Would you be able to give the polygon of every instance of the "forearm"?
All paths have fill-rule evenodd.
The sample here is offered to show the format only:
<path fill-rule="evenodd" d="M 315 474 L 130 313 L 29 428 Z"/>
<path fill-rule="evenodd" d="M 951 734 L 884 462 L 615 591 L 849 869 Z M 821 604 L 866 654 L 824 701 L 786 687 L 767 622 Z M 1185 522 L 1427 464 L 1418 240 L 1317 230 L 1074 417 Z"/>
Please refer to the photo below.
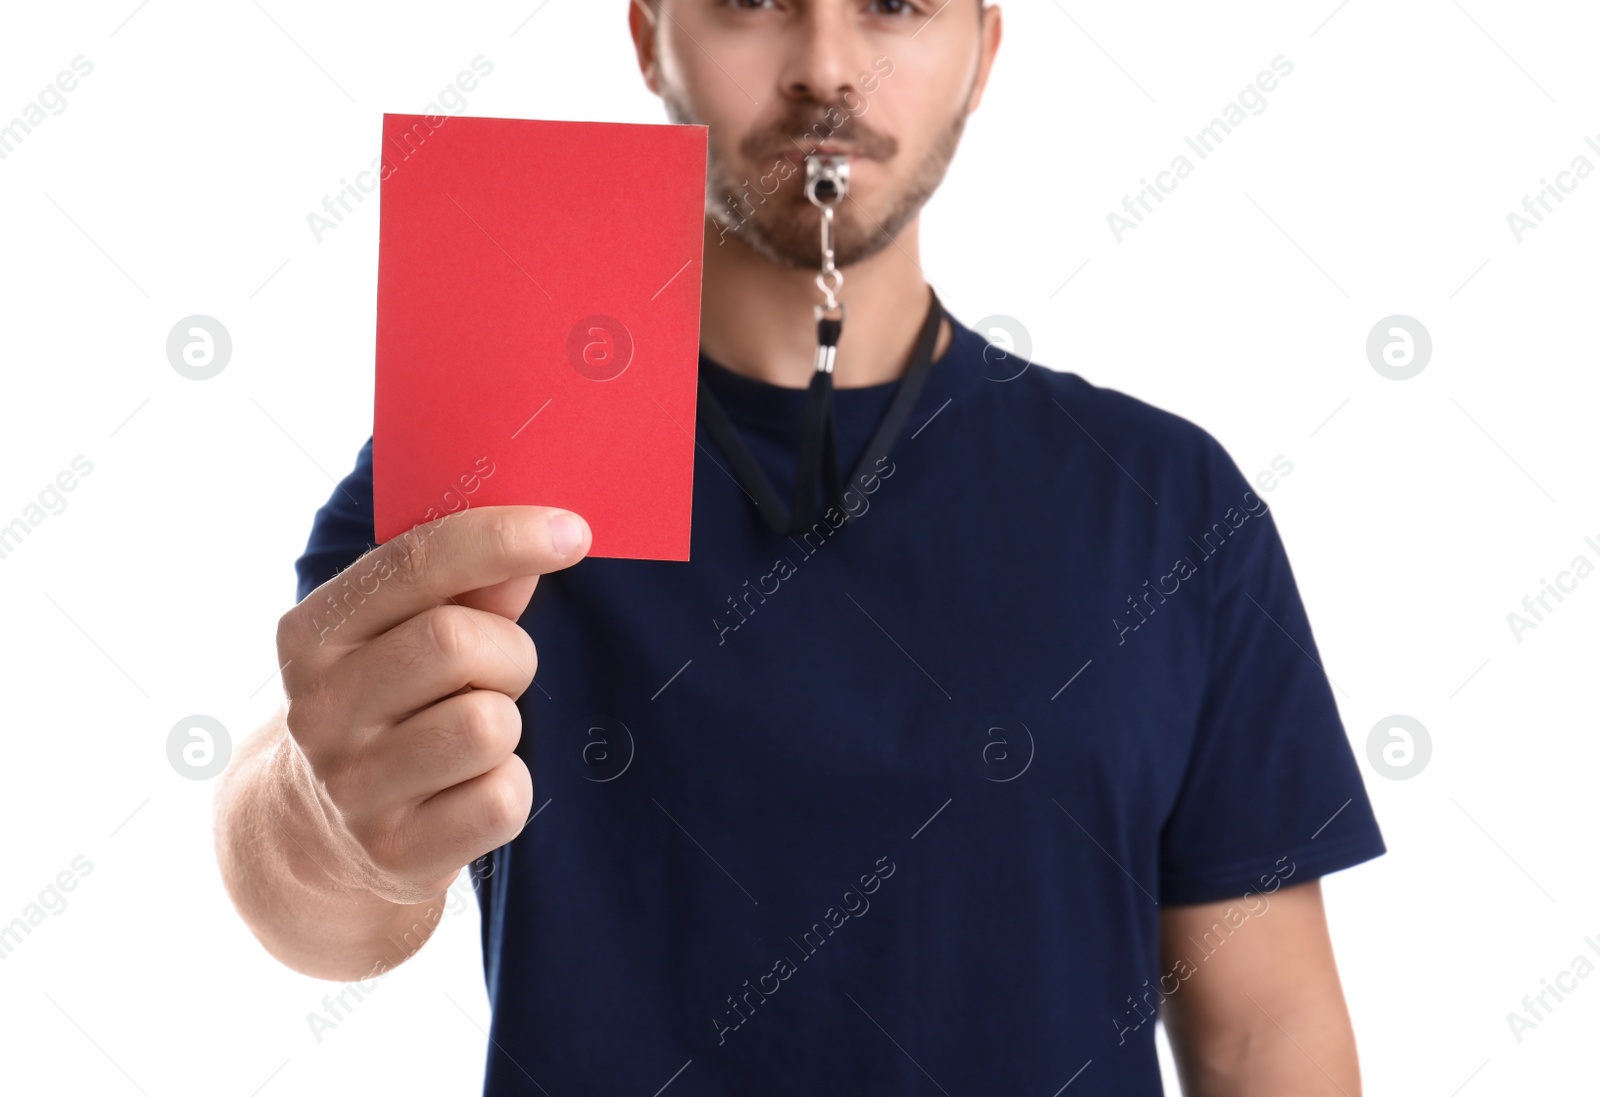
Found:
<path fill-rule="evenodd" d="M 320 978 L 346 981 L 367 978 L 399 964 L 416 951 L 436 927 L 446 901 L 446 892 L 418 904 L 394 903 L 373 893 L 363 882 L 361 873 L 335 839 L 323 807 L 299 765 L 281 710 L 243 745 L 222 778 L 215 799 L 215 848 L 226 889 L 244 921 L 269 953 L 294 970 Z"/>
<path fill-rule="evenodd" d="M 1279 1097 L 1290 1092 L 1300 1097 L 1360 1097 L 1361 1087 L 1356 1043 L 1342 996 L 1299 1001 L 1289 1006 L 1245 1003 L 1251 1015 L 1239 1015 L 1231 1026 L 1197 1024 L 1174 1032 L 1168 1021 L 1180 1069 L 1185 1097 Z"/>

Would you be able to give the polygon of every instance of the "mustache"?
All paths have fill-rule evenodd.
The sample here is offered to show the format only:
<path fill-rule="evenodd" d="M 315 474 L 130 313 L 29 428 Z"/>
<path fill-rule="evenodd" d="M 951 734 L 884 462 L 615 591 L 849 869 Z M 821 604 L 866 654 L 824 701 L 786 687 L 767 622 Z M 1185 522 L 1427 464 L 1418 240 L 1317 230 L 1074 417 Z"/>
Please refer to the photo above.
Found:
<path fill-rule="evenodd" d="M 878 160 L 887 160 L 898 152 L 897 138 L 866 125 L 843 107 L 819 106 L 809 110 L 791 112 L 782 119 L 753 131 L 740 142 L 740 151 L 748 160 L 785 156 L 797 150 L 809 154 L 820 144 L 840 145 L 853 155 Z M 840 125 L 833 125 L 827 120 L 830 113 L 836 118 L 843 115 Z"/>

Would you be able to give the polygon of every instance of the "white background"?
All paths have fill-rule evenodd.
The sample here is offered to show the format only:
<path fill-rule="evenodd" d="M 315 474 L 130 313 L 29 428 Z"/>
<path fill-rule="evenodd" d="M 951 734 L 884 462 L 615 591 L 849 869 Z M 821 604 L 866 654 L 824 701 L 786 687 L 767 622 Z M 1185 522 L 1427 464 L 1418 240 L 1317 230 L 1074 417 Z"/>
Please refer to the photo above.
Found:
<path fill-rule="evenodd" d="M 1600 20 L 1591 6 L 1495 0 L 1154 5 L 1010 0 L 995 76 L 950 173 L 925 215 L 925 268 L 958 318 L 1012 315 L 1031 332 L 1034 358 L 1188 416 L 1217 435 L 1249 476 L 1283 454 L 1294 470 L 1269 494 L 1391 852 L 1323 882 L 1370 1095 L 1592 1091 L 1600 978 L 1590 978 L 1519 1044 L 1505 1018 L 1600 936 L 1595 860 L 1597 577 L 1587 579 L 1518 643 L 1505 618 L 1600 536 L 1596 489 L 1596 252 L 1600 178 L 1589 177 L 1519 243 L 1505 216 L 1600 137 Z M 8 723 L 0 772 L 0 924 L 17 916 L 79 854 L 94 866 L 73 893 L 0 964 L 0 1089 L 22 1092 L 205 1094 L 478 1093 L 488 1016 L 470 892 L 431 942 L 318 1042 L 306 1023 L 331 988 L 277 965 L 233 913 L 212 860 L 209 782 L 182 778 L 166 760 L 167 731 L 189 713 L 212 714 L 240 741 L 277 703 L 273 625 L 294 598 L 293 565 L 319 507 L 370 431 L 378 209 L 371 201 L 317 243 L 305 217 L 375 156 L 382 111 L 419 112 L 480 53 L 496 67 L 466 99 L 470 115 L 663 122 L 635 70 L 622 0 L 530 0 L 449 11 L 433 4 L 123 2 L 9 5 L 0 19 L 0 120 L 10 119 L 80 53 L 95 69 L 0 165 L 0 290 L 5 384 L 0 525 L 13 520 L 79 454 L 94 470 L 0 567 Z M 1294 73 L 1121 244 L 1105 217 L 1282 53 Z M 233 360 L 214 381 L 183 380 L 165 360 L 168 329 L 195 312 L 219 317 L 233 335 Z M 1412 381 L 1381 378 L 1364 354 L 1369 329 L 1400 312 L 1432 332 L 1434 358 Z M 1368 731 L 1396 712 L 1425 724 L 1434 753 L 1421 775 L 1393 782 L 1367 764 Z"/>

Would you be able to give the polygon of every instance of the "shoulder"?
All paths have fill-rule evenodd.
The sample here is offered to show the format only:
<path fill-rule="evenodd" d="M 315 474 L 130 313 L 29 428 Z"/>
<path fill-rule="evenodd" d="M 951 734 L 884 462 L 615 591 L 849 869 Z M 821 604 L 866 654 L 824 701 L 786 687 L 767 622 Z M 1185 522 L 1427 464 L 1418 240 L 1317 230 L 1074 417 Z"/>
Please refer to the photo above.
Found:
<path fill-rule="evenodd" d="M 1183 483 L 1190 489 L 1201 487 L 1200 480 L 1219 475 L 1230 479 L 1231 457 L 1218 439 L 1206 428 L 1191 419 L 1109 385 L 1096 383 L 1080 372 L 1059 368 L 990 342 L 983 334 L 963 324 L 957 331 L 952 346 L 966 358 L 974 379 L 970 390 L 1014 431 L 1020 443 L 1037 448 L 1040 458 L 1094 459 L 1114 472 L 1118 466 L 1137 479 L 1141 472 L 1170 486 Z"/>

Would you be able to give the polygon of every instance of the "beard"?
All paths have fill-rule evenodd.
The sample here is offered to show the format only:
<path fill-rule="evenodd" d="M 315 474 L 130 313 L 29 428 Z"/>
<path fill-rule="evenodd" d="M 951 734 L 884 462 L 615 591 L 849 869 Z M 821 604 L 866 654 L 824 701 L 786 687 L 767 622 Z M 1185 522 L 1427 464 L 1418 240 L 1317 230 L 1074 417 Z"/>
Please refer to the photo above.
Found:
<path fill-rule="evenodd" d="M 714 135 L 708 140 L 707 213 L 722 225 L 724 235 L 732 235 L 770 262 L 787 267 L 817 269 L 822 263 L 820 232 L 822 211 L 804 195 L 805 167 L 781 159 L 793 150 L 808 151 L 820 143 L 842 146 L 855 162 L 865 158 L 887 164 L 899 153 L 898 139 L 860 124 L 857 116 L 838 105 L 830 109 L 845 120 L 836 128 L 824 121 L 830 106 L 816 102 L 796 105 L 784 119 L 750 133 L 739 141 L 738 152 L 752 167 L 748 173 L 720 154 Z M 834 209 L 835 264 L 842 269 L 871 257 L 895 241 L 907 224 L 915 218 L 941 182 L 959 144 L 967 116 L 963 109 L 943 128 L 907 183 L 876 197 L 879 210 L 868 210 L 854 189 Z M 677 124 L 703 124 L 681 98 L 667 89 L 660 92 L 670 121 Z M 779 179 L 771 194 L 764 193 L 752 179 Z"/>

